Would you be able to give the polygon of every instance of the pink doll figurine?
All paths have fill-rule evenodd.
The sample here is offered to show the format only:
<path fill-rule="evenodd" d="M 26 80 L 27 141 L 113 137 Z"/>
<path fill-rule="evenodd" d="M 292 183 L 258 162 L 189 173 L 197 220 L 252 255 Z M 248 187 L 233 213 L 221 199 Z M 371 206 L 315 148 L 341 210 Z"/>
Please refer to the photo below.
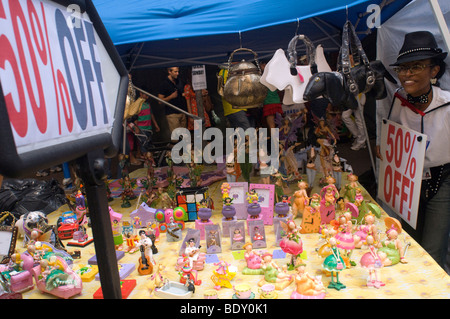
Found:
<path fill-rule="evenodd" d="M 354 203 L 357 207 L 361 206 L 362 203 L 364 199 L 362 193 L 361 189 L 359 187 L 355 189 L 356 194 L 355 195 L 355 199 Z"/>
<path fill-rule="evenodd" d="M 379 275 L 380 270 L 383 266 L 383 260 L 386 256 L 384 254 L 377 252 L 375 240 L 373 236 L 367 235 L 366 242 L 368 246 L 369 251 L 362 256 L 360 262 L 361 267 L 366 268 L 369 272 L 369 276 L 367 280 L 367 286 L 371 287 L 379 288 L 386 285 L 380 280 L 380 273 Z"/>
<path fill-rule="evenodd" d="M 221 185 L 222 197 L 224 200 L 227 197 L 229 197 L 229 192 L 231 188 L 231 185 L 230 187 L 229 183 L 224 183 Z"/>
<path fill-rule="evenodd" d="M 253 250 L 253 244 L 249 242 L 242 247 L 246 250 L 244 255 L 247 265 L 248 269 L 260 269 L 262 260 L 260 254 L 257 252 Z"/>
<path fill-rule="evenodd" d="M 340 231 L 335 236 L 337 243 L 337 247 L 342 249 L 346 251 L 348 257 L 355 247 L 355 244 L 352 232 L 353 226 L 351 220 L 351 213 L 347 211 L 339 217 Z"/>
<path fill-rule="evenodd" d="M 379 243 L 378 242 L 378 237 L 377 228 L 375 224 L 375 217 L 372 212 L 368 211 L 370 212 L 364 216 L 364 218 L 365 224 L 361 225 L 355 233 L 354 236 L 355 244 L 355 248 L 361 248 L 366 240 L 367 236 L 370 235 L 374 238 L 375 242 Z"/>

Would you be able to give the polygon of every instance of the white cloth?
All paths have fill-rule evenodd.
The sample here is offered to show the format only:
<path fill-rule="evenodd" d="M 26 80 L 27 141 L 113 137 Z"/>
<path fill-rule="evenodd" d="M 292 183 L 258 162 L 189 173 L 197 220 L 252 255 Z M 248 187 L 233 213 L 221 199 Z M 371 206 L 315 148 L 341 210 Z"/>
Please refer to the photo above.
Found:
<path fill-rule="evenodd" d="M 433 99 L 424 113 L 431 112 L 423 116 L 423 133 L 427 135 L 427 141 L 428 145 L 425 154 L 424 168 L 427 168 L 442 165 L 450 162 L 450 147 L 448 146 L 450 134 L 450 105 L 444 107 L 433 111 L 432 110 L 450 101 L 450 92 L 442 90 L 438 87 L 433 86 Z M 421 124 L 422 116 L 414 112 L 407 107 L 401 105 L 401 101 L 396 98 L 389 119 L 421 133 Z M 406 96 L 399 91 L 403 96 Z"/>

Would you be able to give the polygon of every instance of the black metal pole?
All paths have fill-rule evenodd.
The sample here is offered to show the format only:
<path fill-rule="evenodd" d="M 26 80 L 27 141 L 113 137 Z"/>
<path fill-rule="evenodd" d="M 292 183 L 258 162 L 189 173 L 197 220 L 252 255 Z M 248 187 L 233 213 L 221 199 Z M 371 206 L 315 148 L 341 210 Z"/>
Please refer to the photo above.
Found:
<path fill-rule="evenodd" d="M 101 287 L 104 299 L 122 299 L 119 274 L 113 237 L 108 205 L 106 186 L 104 182 L 105 172 L 105 162 L 104 155 L 102 150 L 97 150 L 89 153 L 77 160 L 77 167 L 78 173 L 85 186 L 86 196 L 94 241 L 95 248 L 99 271 Z"/>

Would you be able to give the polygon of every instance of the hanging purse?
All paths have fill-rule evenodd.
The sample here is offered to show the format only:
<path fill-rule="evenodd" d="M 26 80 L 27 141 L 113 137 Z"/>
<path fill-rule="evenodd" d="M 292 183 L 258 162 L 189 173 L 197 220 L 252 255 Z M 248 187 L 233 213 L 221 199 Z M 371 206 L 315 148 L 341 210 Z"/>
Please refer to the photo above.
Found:
<path fill-rule="evenodd" d="M 307 102 L 303 98 L 303 94 L 307 84 L 312 75 L 317 72 L 326 72 L 331 70 L 324 56 L 322 47 L 320 46 L 316 49 L 311 41 L 304 35 L 296 35 L 289 43 L 287 51 L 288 58 L 283 49 L 278 49 L 272 58 L 267 64 L 261 79 L 261 83 L 268 87 L 272 91 L 277 90 L 284 90 L 283 104 L 290 105 L 297 103 L 303 103 Z M 297 65 L 297 56 L 296 47 L 298 40 L 302 40 L 305 43 L 308 60 L 308 65 Z"/>
<path fill-rule="evenodd" d="M 343 27 L 342 44 L 339 55 L 338 66 L 338 71 L 342 73 L 347 87 L 350 93 L 357 95 L 360 93 L 365 93 L 371 90 L 375 82 L 375 75 L 372 69 L 366 54 L 351 22 L 347 20 Z"/>

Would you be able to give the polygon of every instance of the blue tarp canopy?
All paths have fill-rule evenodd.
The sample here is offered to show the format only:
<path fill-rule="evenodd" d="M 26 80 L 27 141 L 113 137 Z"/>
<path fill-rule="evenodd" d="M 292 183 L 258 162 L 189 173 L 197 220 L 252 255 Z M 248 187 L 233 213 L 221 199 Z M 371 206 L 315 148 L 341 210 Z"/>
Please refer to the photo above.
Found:
<path fill-rule="evenodd" d="M 367 22 L 378 16 L 381 24 L 406 5 L 411 0 L 247 0 L 175 0 L 171 1 L 153 0 L 92 0 L 103 22 L 128 69 L 152 68 L 176 65 L 217 64 L 225 62 L 229 53 L 240 47 L 250 48 L 257 53 L 259 57 L 270 57 L 279 48 L 286 49 L 289 42 L 296 34 L 303 34 L 309 37 L 315 45 L 321 44 L 327 52 L 338 51 L 341 43 L 341 30 L 347 18 L 352 22 L 363 37 L 371 32 Z M 299 42 L 297 50 L 301 53 L 302 47 Z"/>

